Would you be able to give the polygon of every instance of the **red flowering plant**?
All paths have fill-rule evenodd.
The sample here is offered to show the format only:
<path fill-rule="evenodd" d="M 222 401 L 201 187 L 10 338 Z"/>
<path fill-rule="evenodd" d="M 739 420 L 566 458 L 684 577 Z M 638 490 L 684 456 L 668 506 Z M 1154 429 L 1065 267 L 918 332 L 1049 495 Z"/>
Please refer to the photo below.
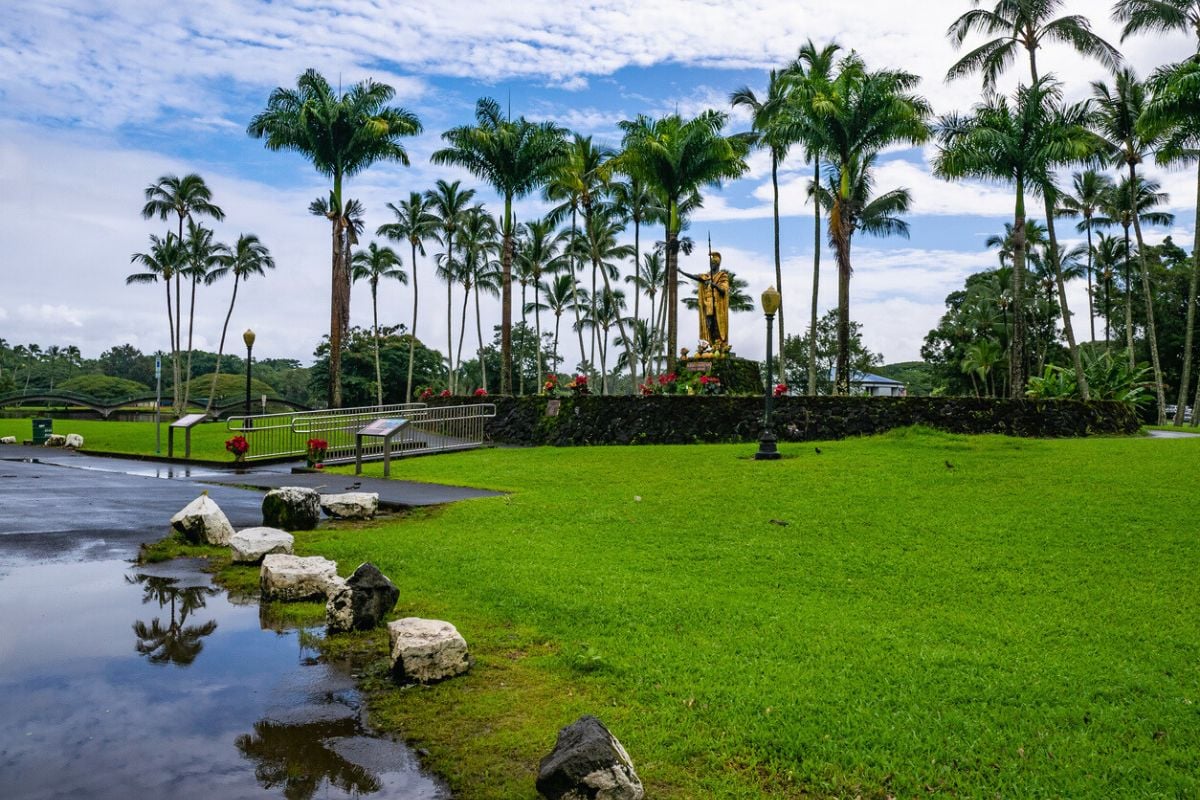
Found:
<path fill-rule="evenodd" d="M 452 396 L 449 389 L 445 389 L 440 393 L 439 397 L 444 398 L 448 398 Z"/>
<path fill-rule="evenodd" d="M 306 443 L 306 458 L 307 466 L 311 468 L 321 465 L 326 455 L 328 447 L 328 441 L 318 438 L 309 438 Z"/>
<path fill-rule="evenodd" d="M 577 396 L 590 394 L 587 375 L 576 375 L 565 387 Z"/>
<path fill-rule="evenodd" d="M 547 378 L 542 387 L 542 394 L 551 395 L 555 394 L 558 389 L 559 379 L 557 374 L 550 374 Z"/>
<path fill-rule="evenodd" d="M 700 392 L 705 395 L 718 395 L 722 393 L 723 386 L 719 377 L 703 374 L 699 377 Z"/>
<path fill-rule="evenodd" d="M 424 401 L 429 399 L 433 397 L 434 393 L 433 389 L 429 387 L 425 387 L 420 391 L 418 396 L 420 400 Z"/>
<path fill-rule="evenodd" d="M 773 392 L 773 396 L 777 398 L 781 397 L 787 394 L 790 388 L 785 384 L 781 383 L 775 386 Z"/>
<path fill-rule="evenodd" d="M 225 443 L 225 449 L 234 456 L 235 462 L 242 462 L 249 449 L 249 444 L 246 438 L 240 434 L 229 439 Z"/>
<path fill-rule="evenodd" d="M 481 387 L 476 389 L 473 393 L 475 397 L 485 397 L 489 394 L 486 389 Z"/>

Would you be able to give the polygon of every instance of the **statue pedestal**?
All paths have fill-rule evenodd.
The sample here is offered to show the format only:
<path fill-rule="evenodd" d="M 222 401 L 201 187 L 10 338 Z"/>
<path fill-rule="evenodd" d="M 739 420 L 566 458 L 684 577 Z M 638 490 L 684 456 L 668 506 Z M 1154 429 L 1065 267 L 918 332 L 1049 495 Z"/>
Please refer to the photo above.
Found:
<path fill-rule="evenodd" d="M 712 375 L 720 379 L 724 393 L 739 395 L 760 395 L 765 391 L 758 362 L 740 358 L 731 354 L 718 358 L 700 358 L 692 357 L 678 361 L 679 368 L 688 372 Z"/>

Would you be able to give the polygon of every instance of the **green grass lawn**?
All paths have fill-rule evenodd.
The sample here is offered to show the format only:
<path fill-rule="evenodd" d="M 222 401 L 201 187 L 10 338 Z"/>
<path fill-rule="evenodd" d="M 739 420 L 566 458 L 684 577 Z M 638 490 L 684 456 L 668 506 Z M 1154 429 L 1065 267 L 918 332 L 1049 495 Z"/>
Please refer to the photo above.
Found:
<path fill-rule="evenodd" d="M 74 420 L 54 419 L 54 432 L 63 434 L 77 433 L 84 437 L 83 451 L 89 451 L 147 455 L 155 455 L 155 425 L 151 422 L 123 422 L 103 420 Z M 224 442 L 232 436 L 224 422 L 202 424 L 192 429 L 192 458 L 204 460 L 232 461 L 232 457 L 224 450 Z M 21 442 L 32 438 L 32 419 L 2 419 L 0 421 L 0 436 L 15 436 Z M 161 429 L 161 456 L 167 456 L 168 420 L 164 419 Z M 175 432 L 176 456 L 182 458 L 184 450 L 184 430 Z"/>
<path fill-rule="evenodd" d="M 625 744 L 653 798 L 852 797 L 1198 797 L 1200 790 L 1200 532 L 1193 508 L 1200 441 L 1143 439 L 1028 440 L 907 430 L 873 438 L 781 448 L 787 457 L 775 463 L 750 461 L 754 445 L 497 449 L 393 462 L 393 476 L 509 490 L 510 496 L 470 501 L 369 526 L 298 535 L 298 550 L 336 558 L 344 575 L 365 559 L 377 563 L 402 589 L 397 614 L 452 620 L 470 643 L 477 662 L 470 675 L 434 687 L 396 690 L 383 678 L 385 635 L 332 638 L 330 648 L 365 649 L 373 719 L 416 740 L 462 798 L 533 798 L 537 761 L 552 747 L 556 730 L 585 712 L 599 715 Z"/>

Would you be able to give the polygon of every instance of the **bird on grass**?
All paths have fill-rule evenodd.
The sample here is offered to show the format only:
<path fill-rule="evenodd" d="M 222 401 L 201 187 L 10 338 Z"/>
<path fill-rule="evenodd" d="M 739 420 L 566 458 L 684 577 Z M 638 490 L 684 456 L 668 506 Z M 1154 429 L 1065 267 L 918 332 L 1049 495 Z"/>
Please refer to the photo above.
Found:
<path fill-rule="evenodd" d="M 945 467 L 949 470 L 954 470 L 954 465 L 949 461 L 947 460 L 943 463 L 945 463 Z"/>
<path fill-rule="evenodd" d="M 822 450 L 818 447 L 815 447 L 814 450 L 817 455 L 822 454 Z"/>

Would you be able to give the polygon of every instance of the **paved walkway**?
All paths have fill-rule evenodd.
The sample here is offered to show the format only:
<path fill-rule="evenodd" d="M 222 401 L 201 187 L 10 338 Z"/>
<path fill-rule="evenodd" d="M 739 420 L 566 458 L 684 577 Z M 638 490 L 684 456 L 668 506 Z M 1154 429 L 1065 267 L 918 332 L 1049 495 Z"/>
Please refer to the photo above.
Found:
<path fill-rule="evenodd" d="M 1175 439 L 1195 438 L 1200 437 L 1200 434 L 1176 431 L 1151 430 L 1148 435 L 1152 438 Z"/>

